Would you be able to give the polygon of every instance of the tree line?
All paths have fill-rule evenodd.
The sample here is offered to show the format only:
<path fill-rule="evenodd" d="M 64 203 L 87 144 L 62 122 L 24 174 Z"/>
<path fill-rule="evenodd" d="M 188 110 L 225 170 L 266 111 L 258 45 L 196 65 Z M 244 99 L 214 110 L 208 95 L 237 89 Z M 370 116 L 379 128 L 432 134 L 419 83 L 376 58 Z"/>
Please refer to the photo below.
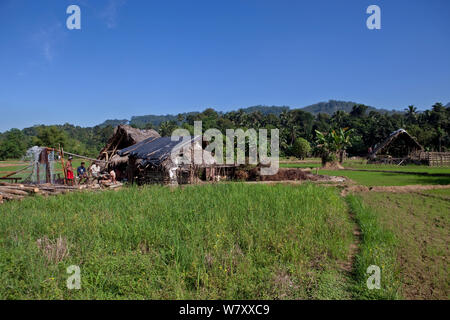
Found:
<path fill-rule="evenodd" d="M 388 137 L 390 133 L 400 128 L 406 129 L 427 151 L 450 151 L 450 106 L 445 107 L 440 103 L 436 103 L 428 110 L 419 113 L 414 106 L 408 106 L 403 113 L 393 113 L 379 112 L 361 104 L 355 104 L 350 112 L 339 110 L 331 115 L 324 113 L 314 115 L 306 111 L 298 109 L 286 109 L 277 114 L 271 113 L 264 113 L 259 110 L 247 112 L 242 109 L 224 113 L 209 108 L 199 113 L 178 114 L 173 120 L 161 122 L 158 126 L 148 123 L 133 124 L 132 126 L 142 129 L 155 129 L 163 136 L 170 136 L 173 130 L 179 128 L 188 129 L 193 135 L 194 121 L 202 121 L 202 129 L 216 128 L 225 133 L 225 129 L 250 128 L 280 129 L 280 155 L 285 156 L 292 156 L 303 157 L 305 148 L 308 154 L 318 155 L 320 142 L 318 134 L 346 128 L 351 128 L 351 142 L 347 148 L 348 156 L 363 156 L 367 154 L 367 150 Z M 22 157 L 28 148 L 35 145 L 53 147 L 60 145 L 69 152 L 96 157 L 115 129 L 110 125 L 104 125 L 92 127 L 81 127 L 67 124 L 49 126 L 39 125 L 21 130 L 13 129 L 0 134 L 0 160 L 9 159 L 16 159 Z"/>

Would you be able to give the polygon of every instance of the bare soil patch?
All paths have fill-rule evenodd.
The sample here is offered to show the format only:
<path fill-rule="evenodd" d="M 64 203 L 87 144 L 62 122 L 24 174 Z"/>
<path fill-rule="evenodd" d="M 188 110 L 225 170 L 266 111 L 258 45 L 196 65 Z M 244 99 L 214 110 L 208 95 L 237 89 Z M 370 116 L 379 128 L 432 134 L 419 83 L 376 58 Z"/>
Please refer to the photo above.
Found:
<path fill-rule="evenodd" d="M 345 177 L 340 177 L 324 175 L 313 174 L 310 169 L 292 168 L 279 168 L 277 174 L 273 175 L 259 175 L 259 171 L 257 174 L 250 172 L 248 176 L 250 181 L 260 181 L 264 182 L 269 181 L 278 181 L 282 182 L 286 181 L 303 181 L 326 182 L 334 182 L 339 183 L 347 181 Z"/>
<path fill-rule="evenodd" d="M 378 186 L 370 187 L 359 185 L 346 185 L 341 192 L 341 195 L 344 196 L 350 193 L 374 192 L 378 192 L 401 193 L 417 193 L 421 191 L 440 189 L 450 189 L 450 185 L 418 185 L 396 186 Z"/>
<path fill-rule="evenodd" d="M 345 168 L 342 165 L 336 162 L 337 163 L 327 163 L 323 166 L 322 167 L 321 169 L 332 170 L 342 170 Z"/>

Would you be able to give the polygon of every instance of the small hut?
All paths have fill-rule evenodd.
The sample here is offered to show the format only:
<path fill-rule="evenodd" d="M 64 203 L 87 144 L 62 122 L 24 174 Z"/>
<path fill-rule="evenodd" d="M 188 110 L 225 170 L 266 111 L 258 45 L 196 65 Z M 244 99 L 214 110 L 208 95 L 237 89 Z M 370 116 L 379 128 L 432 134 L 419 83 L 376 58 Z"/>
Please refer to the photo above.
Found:
<path fill-rule="evenodd" d="M 369 156 L 369 162 L 372 163 L 399 164 L 411 162 L 411 156 L 415 154 L 424 150 L 422 146 L 417 142 L 415 138 L 410 135 L 406 130 L 402 129 L 398 129 L 390 134 L 388 138 L 375 146 L 372 152 Z"/>
<path fill-rule="evenodd" d="M 140 184 L 150 183 L 179 184 L 193 183 L 202 180 L 214 180 L 216 164 L 215 159 L 211 153 L 202 149 L 202 140 L 201 136 L 187 137 L 150 137 L 141 142 L 116 152 L 119 157 L 128 159 L 126 175 L 128 181 Z M 196 152 L 201 155 L 201 159 L 200 163 L 194 163 L 194 153 Z M 174 161 L 172 155 L 177 155 Z"/>

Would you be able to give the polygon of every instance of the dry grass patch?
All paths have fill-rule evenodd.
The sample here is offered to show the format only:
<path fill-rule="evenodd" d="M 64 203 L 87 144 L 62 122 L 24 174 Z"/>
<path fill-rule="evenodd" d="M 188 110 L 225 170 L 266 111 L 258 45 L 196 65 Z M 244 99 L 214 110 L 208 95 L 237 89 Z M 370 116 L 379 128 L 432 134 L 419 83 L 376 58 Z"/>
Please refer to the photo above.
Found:
<path fill-rule="evenodd" d="M 38 238 L 36 242 L 38 247 L 42 253 L 49 263 L 57 263 L 61 262 L 64 258 L 68 256 L 69 252 L 68 246 L 67 239 L 60 236 L 55 240 L 50 240 L 46 235 L 42 238 Z"/>

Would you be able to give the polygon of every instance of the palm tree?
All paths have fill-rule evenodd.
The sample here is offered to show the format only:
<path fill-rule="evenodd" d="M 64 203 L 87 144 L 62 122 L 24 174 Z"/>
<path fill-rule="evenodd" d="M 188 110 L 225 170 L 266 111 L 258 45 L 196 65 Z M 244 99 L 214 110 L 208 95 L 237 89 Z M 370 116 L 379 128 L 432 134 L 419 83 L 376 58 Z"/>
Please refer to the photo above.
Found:
<path fill-rule="evenodd" d="M 159 131 L 160 135 L 164 137 L 167 136 L 171 136 L 173 130 L 175 129 L 173 124 L 172 123 L 168 121 L 165 121 L 160 124 Z"/>
<path fill-rule="evenodd" d="M 341 127 L 344 125 L 344 121 L 347 113 L 342 110 L 337 110 L 333 115 L 331 119 L 333 124 L 337 127 Z"/>
<path fill-rule="evenodd" d="M 409 105 L 408 108 L 405 109 L 406 113 L 406 117 L 408 122 L 411 123 L 415 123 L 417 119 L 417 108 L 412 105 Z"/>
<path fill-rule="evenodd" d="M 442 152 L 442 139 L 445 135 L 445 131 L 440 127 L 438 127 L 436 131 L 438 138 L 438 139 L 439 152 Z"/>
<path fill-rule="evenodd" d="M 281 122 L 281 126 L 285 129 L 286 136 L 288 137 L 288 145 L 292 145 L 295 140 L 297 136 L 297 131 L 298 127 L 295 122 L 295 117 L 293 113 L 291 112 L 285 112 L 283 111 L 280 115 Z"/>

